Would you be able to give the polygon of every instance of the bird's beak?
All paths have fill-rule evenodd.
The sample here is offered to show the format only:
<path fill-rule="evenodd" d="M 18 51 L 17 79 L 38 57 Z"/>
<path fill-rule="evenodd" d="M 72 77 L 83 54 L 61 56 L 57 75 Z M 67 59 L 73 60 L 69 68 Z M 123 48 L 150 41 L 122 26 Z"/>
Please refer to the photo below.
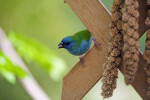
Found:
<path fill-rule="evenodd" d="M 58 45 L 58 49 L 62 48 L 63 46 L 62 45 Z"/>
<path fill-rule="evenodd" d="M 61 42 L 58 46 L 58 49 L 63 48 L 63 46 Z"/>

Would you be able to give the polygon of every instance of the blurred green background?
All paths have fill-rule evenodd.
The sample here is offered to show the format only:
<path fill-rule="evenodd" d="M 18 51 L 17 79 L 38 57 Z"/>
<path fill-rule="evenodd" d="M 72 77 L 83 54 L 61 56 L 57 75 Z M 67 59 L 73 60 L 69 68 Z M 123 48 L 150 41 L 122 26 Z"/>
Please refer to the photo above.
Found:
<path fill-rule="evenodd" d="M 4 30 L 8 36 L 14 46 L 28 67 L 39 84 L 52 100 L 60 100 L 61 98 L 62 83 L 62 79 L 77 62 L 78 61 L 78 57 L 73 56 L 69 54 L 66 50 L 57 50 L 57 46 L 63 37 L 74 34 L 76 32 L 86 29 L 82 23 L 67 4 L 64 4 L 64 0 L 0 0 L 0 25 Z M 20 83 L 17 77 L 16 82 L 11 83 L 9 79 L 7 80 L 4 76 L 0 74 L 0 100 L 32 100 L 30 96 L 25 91 Z M 131 86 L 125 86 L 123 76 L 119 73 L 118 86 L 114 93 L 114 96 L 108 100 L 131 100 L 129 99 L 136 100 L 142 100 L 134 90 Z M 101 83 L 100 80 L 82 100 L 102 100 L 101 94 Z M 49 63 L 48 59 L 54 58 L 52 57 L 56 57 L 56 59 L 60 59 L 64 66 L 60 71 L 60 68 L 55 68 L 55 65 L 51 64 L 51 60 L 49 67 L 45 67 Z M 109 10 L 112 3 L 112 0 L 101 0 L 106 6 Z M 144 42 L 145 37 L 139 41 L 142 43 Z M 142 51 L 145 49 L 143 45 L 141 47 Z M 63 72 L 60 76 L 58 72 Z M 48 54 L 50 56 L 44 56 Z M 41 51 L 37 51 L 37 49 L 40 50 Z"/>

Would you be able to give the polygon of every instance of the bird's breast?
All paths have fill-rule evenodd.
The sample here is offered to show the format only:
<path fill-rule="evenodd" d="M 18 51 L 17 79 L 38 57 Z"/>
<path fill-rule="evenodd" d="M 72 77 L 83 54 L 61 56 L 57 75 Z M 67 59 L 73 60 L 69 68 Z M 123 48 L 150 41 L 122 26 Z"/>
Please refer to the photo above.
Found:
<path fill-rule="evenodd" d="M 91 45 L 92 41 L 92 36 L 89 41 L 83 40 L 77 48 L 77 45 L 73 45 L 70 49 L 67 49 L 70 53 L 77 56 L 85 54 L 89 49 Z"/>

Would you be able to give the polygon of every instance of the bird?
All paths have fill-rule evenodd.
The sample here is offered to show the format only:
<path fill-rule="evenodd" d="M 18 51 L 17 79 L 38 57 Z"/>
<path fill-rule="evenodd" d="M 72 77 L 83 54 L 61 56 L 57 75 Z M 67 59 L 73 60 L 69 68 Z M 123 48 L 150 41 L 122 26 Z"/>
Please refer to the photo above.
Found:
<path fill-rule="evenodd" d="M 83 65 L 84 63 L 83 54 L 85 54 L 90 48 L 92 43 L 92 39 L 93 41 L 95 46 L 99 47 L 100 45 L 96 40 L 96 39 L 92 37 L 92 36 L 88 30 L 84 30 L 79 32 L 78 32 L 71 36 L 68 36 L 62 39 L 62 40 L 58 45 L 59 50 L 61 48 L 67 49 L 66 50 L 71 54 L 77 56 L 79 56 L 80 61 Z"/>

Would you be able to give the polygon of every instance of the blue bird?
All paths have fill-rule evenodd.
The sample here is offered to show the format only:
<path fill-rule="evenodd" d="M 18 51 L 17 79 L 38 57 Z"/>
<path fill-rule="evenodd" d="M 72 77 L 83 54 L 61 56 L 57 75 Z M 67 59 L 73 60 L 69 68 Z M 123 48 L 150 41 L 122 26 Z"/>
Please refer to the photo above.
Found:
<path fill-rule="evenodd" d="M 92 36 L 88 30 L 84 30 L 79 32 L 78 32 L 72 36 L 68 36 L 62 39 L 61 43 L 58 45 L 58 48 L 64 48 L 70 53 L 73 55 L 80 56 L 79 59 L 80 57 L 80 62 L 83 63 L 83 57 L 82 55 L 86 53 L 89 49 L 92 43 L 92 39 L 94 43 L 96 46 L 100 46 L 99 45 L 96 41 Z"/>

